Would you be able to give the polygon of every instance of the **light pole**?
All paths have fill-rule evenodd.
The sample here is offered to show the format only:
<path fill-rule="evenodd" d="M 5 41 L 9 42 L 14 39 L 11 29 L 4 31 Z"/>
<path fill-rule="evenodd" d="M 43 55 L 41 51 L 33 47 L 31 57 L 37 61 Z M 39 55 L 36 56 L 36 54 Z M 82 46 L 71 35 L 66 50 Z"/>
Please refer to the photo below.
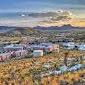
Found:
<path fill-rule="evenodd" d="M 69 52 L 68 51 L 64 53 L 64 63 L 67 67 L 67 58 L 69 54 Z"/>

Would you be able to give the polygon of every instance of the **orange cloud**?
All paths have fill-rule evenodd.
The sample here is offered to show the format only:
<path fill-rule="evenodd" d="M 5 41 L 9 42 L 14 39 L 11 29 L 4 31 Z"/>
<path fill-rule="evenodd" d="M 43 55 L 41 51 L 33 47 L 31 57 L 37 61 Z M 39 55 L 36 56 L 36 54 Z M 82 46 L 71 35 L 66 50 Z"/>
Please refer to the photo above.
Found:
<path fill-rule="evenodd" d="M 69 23 L 74 26 L 76 26 L 85 27 L 85 20 L 78 19 L 73 19 L 75 20 L 71 20 Z"/>
<path fill-rule="evenodd" d="M 68 24 L 71 24 L 73 26 L 78 27 L 76 26 L 81 27 L 85 27 L 85 20 L 77 19 L 70 19 L 72 20 L 59 21 L 44 21 L 39 23 L 40 26 L 60 26 Z"/>

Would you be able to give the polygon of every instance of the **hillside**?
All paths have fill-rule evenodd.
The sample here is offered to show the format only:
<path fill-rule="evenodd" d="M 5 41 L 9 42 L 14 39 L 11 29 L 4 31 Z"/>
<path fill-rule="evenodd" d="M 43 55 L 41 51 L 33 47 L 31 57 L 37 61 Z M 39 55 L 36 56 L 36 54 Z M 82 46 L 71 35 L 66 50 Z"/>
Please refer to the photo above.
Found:
<path fill-rule="evenodd" d="M 4 35 L 5 36 L 13 36 L 13 35 L 17 36 L 17 35 L 21 36 L 28 35 L 28 36 L 35 35 L 39 35 L 40 33 L 40 32 L 36 30 L 29 27 L 10 27 L 4 26 L 0 26 L 0 36 Z"/>

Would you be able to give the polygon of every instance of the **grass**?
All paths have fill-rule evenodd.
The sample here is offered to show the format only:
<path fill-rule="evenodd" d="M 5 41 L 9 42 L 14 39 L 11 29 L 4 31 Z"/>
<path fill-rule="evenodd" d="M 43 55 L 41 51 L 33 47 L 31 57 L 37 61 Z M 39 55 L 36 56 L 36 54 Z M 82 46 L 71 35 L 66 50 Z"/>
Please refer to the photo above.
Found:
<path fill-rule="evenodd" d="M 65 83 L 67 82 L 69 84 L 65 84 L 66 85 L 75 85 L 72 83 L 76 82 L 76 84 L 77 85 L 77 82 L 79 82 L 79 80 L 85 79 L 80 76 L 83 75 L 85 76 L 84 73 L 85 75 L 85 68 L 84 70 L 80 70 L 76 72 L 72 73 L 68 72 L 70 73 L 63 74 L 59 76 L 54 75 L 56 76 L 51 76 L 45 77 L 41 79 L 41 83 L 44 85 L 63 85 L 65 81 Z M 63 81 L 63 84 L 60 83 L 62 83 Z M 84 82 L 84 84 L 85 84 L 85 83 Z M 81 85 L 81 84 L 80 83 L 80 85 Z"/>
<path fill-rule="evenodd" d="M 8 85 L 10 84 L 12 85 L 14 82 L 14 85 L 34 85 L 32 84 L 36 81 L 35 80 L 33 77 L 33 73 L 38 74 L 40 70 L 41 72 L 47 69 L 43 68 L 43 65 L 48 62 L 54 69 L 56 64 L 56 68 L 57 67 L 63 62 L 60 62 L 60 59 L 62 59 L 64 55 L 64 52 L 66 51 L 62 51 L 59 53 L 55 52 L 48 54 L 44 55 L 46 56 L 34 58 L 29 58 L 18 60 L 11 60 L 4 62 L 0 63 L 0 85 L 4 85 L 4 83 L 8 83 Z M 36 80 L 37 82 L 41 81 L 39 84 L 40 85 L 40 84 L 42 81 L 43 85 L 54 85 L 54 84 L 56 85 L 55 83 L 61 82 L 61 80 L 64 81 L 64 78 L 66 82 L 71 81 L 72 81 L 72 78 L 73 78 L 75 80 L 78 73 L 78 77 L 80 80 L 80 75 L 83 74 L 85 74 L 85 69 L 74 73 L 66 73 L 62 75 L 58 76 L 50 76 L 46 78 L 42 78 L 42 79 L 38 81 Z M 70 57 L 74 56 L 72 57 L 80 56 L 81 54 L 80 52 L 76 51 L 70 51 L 69 54 L 68 58 L 70 55 Z M 46 81 L 47 83 L 49 79 L 51 82 L 49 82 L 50 84 L 45 83 Z M 72 76 L 73 76 L 74 77 L 70 78 Z M 70 74 L 71 76 L 69 76 Z M 50 80 L 51 78 L 52 80 Z M 56 84 L 58 85 L 60 84 Z M 30 72 L 31 71 L 33 72 Z"/>

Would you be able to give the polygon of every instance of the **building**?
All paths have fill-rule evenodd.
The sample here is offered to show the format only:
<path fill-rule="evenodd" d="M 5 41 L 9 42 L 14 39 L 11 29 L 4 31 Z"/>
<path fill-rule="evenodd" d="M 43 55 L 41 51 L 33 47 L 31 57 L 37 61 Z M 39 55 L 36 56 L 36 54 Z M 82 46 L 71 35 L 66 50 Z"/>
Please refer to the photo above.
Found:
<path fill-rule="evenodd" d="M 75 47 L 75 43 L 73 42 L 69 42 L 67 43 L 63 43 L 63 47 L 65 47 L 67 49 L 74 49 Z"/>
<path fill-rule="evenodd" d="M 53 44 L 51 43 L 42 43 L 39 45 L 44 46 L 45 52 L 51 52 L 55 49 L 53 49 Z"/>
<path fill-rule="evenodd" d="M 8 52 L 13 51 L 23 50 L 26 49 L 26 45 L 22 44 L 10 44 L 12 45 L 8 45 L 2 48 L 4 48 L 4 51 Z"/>
<path fill-rule="evenodd" d="M 38 57 L 43 56 L 43 50 L 34 50 L 33 53 L 33 57 Z"/>
<path fill-rule="evenodd" d="M 0 61 L 4 61 L 10 58 L 12 53 L 12 52 L 8 53 L 1 53 L 0 56 Z"/>
<path fill-rule="evenodd" d="M 18 50 L 20 51 L 15 51 L 15 55 L 14 53 L 15 57 L 25 58 L 24 57 L 28 56 L 28 51 L 26 50 Z"/>
<path fill-rule="evenodd" d="M 55 51 L 59 52 L 59 45 L 58 44 L 46 43 L 41 43 L 39 44 L 35 44 L 29 45 L 27 46 L 27 50 L 32 50 L 30 51 L 37 50 L 44 50 L 42 51 L 46 53 Z"/>
<path fill-rule="evenodd" d="M 53 50 L 58 52 L 59 54 L 60 48 L 59 44 L 53 44 Z"/>
<path fill-rule="evenodd" d="M 80 44 L 78 49 L 82 51 L 85 51 L 85 44 L 81 44 L 81 46 Z"/>
<path fill-rule="evenodd" d="M 18 51 L 14 51 L 6 53 L 1 53 L 0 56 L 0 61 L 4 61 L 8 59 L 15 58 L 23 58 L 27 56 L 28 56 L 28 51 L 26 50 L 20 50 Z"/>
<path fill-rule="evenodd" d="M 53 50 L 53 46 L 51 45 L 42 45 L 40 44 L 36 45 L 38 44 L 35 44 L 28 46 L 27 49 L 32 51 L 35 50 L 44 50 L 42 51 L 47 53 L 48 52 L 52 52 Z"/>

